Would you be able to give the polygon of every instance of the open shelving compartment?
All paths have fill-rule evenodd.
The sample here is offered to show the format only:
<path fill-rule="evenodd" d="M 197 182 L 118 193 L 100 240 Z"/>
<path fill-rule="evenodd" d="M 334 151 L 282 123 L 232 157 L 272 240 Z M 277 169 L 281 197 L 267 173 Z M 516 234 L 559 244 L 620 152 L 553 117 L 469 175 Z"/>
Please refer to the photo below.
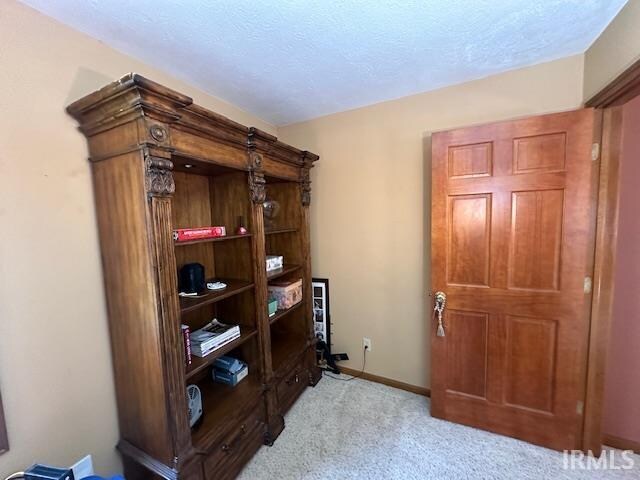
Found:
<path fill-rule="evenodd" d="M 235 416 L 254 408 L 262 400 L 263 364 L 261 357 L 259 328 L 255 302 L 254 263 L 252 246 L 253 230 L 251 225 L 250 198 L 246 172 L 220 168 L 202 173 L 179 167 L 174 174 L 176 189 L 173 199 L 172 217 L 174 229 L 210 226 L 225 226 L 227 235 L 223 237 L 185 242 L 175 242 L 174 247 L 177 272 L 185 263 L 201 263 L 204 267 L 206 280 L 214 279 L 226 283 L 227 287 L 221 291 L 209 292 L 194 298 L 180 297 L 181 324 L 187 324 L 192 332 L 202 327 L 215 318 L 223 323 L 240 325 L 241 336 L 204 357 L 192 356 L 192 363 L 185 366 L 186 385 L 196 384 L 202 393 L 203 416 L 192 430 L 192 442 L 197 451 L 209 451 L 225 434 Z M 222 355 L 230 355 L 247 363 L 249 374 L 234 387 L 213 382 L 212 374 L 213 362 Z M 239 217 L 243 218 L 249 233 L 245 235 L 235 235 Z"/>
<path fill-rule="evenodd" d="M 230 386 L 216 383 L 212 380 L 211 369 L 200 370 L 197 374 L 191 377 L 189 382 L 197 384 L 201 390 L 203 406 L 203 413 L 202 417 L 192 430 L 192 441 L 195 448 L 200 451 L 207 452 L 227 432 L 231 421 L 244 415 L 247 410 L 251 410 L 257 406 L 262 398 L 262 384 L 258 358 L 259 357 L 258 346 L 254 336 L 251 340 L 245 341 L 226 353 L 245 362 L 249 365 L 249 374 L 235 386 Z"/>
<path fill-rule="evenodd" d="M 302 232 L 303 213 L 300 198 L 300 188 L 298 183 L 268 179 L 266 191 L 267 200 L 276 200 L 280 206 L 280 211 L 273 221 L 265 220 L 265 243 L 267 255 L 282 255 L 284 259 L 284 267 L 267 275 L 268 283 L 302 280 L 303 297 L 302 301 L 285 310 L 279 310 L 270 319 L 270 329 L 272 368 L 277 379 L 287 375 L 293 361 L 302 354 L 307 347 L 308 336 L 304 305 L 310 288 L 306 283 L 304 268 L 305 259 Z"/>

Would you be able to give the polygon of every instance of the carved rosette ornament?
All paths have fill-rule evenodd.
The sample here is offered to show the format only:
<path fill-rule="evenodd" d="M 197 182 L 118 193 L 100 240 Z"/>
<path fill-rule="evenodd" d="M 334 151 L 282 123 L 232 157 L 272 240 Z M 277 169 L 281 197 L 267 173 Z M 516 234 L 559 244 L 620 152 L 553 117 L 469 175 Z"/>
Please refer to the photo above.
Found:
<path fill-rule="evenodd" d="M 166 129 L 159 125 L 152 125 L 149 129 L 150 134 L 155 141 L 159 142 L 163 142 L 167 140 L 168 136 Z"/>
<path fill-rule="evenodd" d="M 157 157 L 147 156 L 145 160 L 146 180 L 146 190 L 148 195 L 153 196 L 163 196 L 172 195 L 175 191 L 175 184 L 172 173 L 173 163 L 168 159 Z"/>
<path fill-rule="evenodd" d="M 301 187 L 301 201 L 303 206 L 309 206 L 311 202 L 311 191 L 310 168 L 303 168 L 301 171 L 301 181 L 300 179 Z"/>
<path fill-rule="evenodd" d="M 266 191 L 265 186 L 266 182 L 262 166 L 262 156 L 258 153 L 250 150 L 249 155 L 249 182 L 250 194 L 252 202 L 256 204 L 261 204 L 265 202 L 266 198 Z"/>

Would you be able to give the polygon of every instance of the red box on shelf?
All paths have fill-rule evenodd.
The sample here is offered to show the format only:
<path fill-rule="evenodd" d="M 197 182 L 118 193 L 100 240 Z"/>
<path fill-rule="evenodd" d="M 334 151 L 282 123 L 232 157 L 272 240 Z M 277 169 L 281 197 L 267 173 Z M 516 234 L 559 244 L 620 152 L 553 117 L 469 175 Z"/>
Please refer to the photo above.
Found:
<path fill-rule="evenodd" d="M 223 226 L 212 226 L 210 227 L 203 227 L 179 229 L 174 230 L 173 235 L 174 241 L 181 242 L 197 240 L 213 238 L 226 236 L 226 228 Z"/>

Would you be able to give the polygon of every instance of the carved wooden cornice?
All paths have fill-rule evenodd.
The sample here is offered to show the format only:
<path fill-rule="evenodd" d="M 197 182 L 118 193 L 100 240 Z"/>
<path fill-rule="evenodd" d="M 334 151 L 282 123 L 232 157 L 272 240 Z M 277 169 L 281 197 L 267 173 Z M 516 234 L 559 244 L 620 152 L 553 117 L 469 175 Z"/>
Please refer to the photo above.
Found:
<path fill-rule="evenodd" d="M 249 128 L 248 145 L 261 153 L 280 162 L 290 164 L 294 166 L 299 167 L 303 165 L 303 156 L 304 152 L 283 142 L 279 141 L 276 137 L 254 127 Z"/>
<path fill-rule="evenodd" d="M 175 91 L 135 73 L 129 74 L 97 91 L 92 93 L 73 103 L 67 107 L 67 112 L 79 122 L 81 131 L 90 137 L 125 123 L 141 118 L 158 121 L 171 127 L 191 131 L 203 136 L 235 144 L 240 148 L 245 148 L 249 128 L 214 112 L 194 104 L 192 98 Z M 165 141 L 156 138 L 152 135 L 156 141 Z"/>
<path fill-rule="evenodd" d="M 165 123 L 172 123 L 179 119 L 178 111 L 194 102 L 191 98 L 134 73 L 129 73 L 118 80 L 78 100 L 67 107 L 67 112 L 79 122 L 81 131 L 89 137 L 141 117 L 147 117 Z"/>
<path fill-rule="evenodd" d="M 271 145 L 277 141 L 277 137 L 261 130 L 255 127 L 250 127 L 248 133 L 247 141 L 247 145 L 249 148 L 265 152 L 269 151 Z"/>
<path fill-rule="evenodd" d="M 90 157 L 91 161 L 101 161 L 133 151 L 160 148 L 180 157 L 196 159 L 204 165 L 208 163 L 216 165 L 236 162 L 234 166 L 242 166 L 249 171 L 256 198 L 260 198 L 265 176 L 272 176 L 291 181 L 301 181 L 299 169 L 306 168 L 309 161 L 314 162 L 318 157 L 281 142 L 274 136 L 255 127 L 247 127 L 193 103 L 192 98 L 134 73 L 129 73 L 118 80 L 74 102 L 67 108 L 67 112 L 79 122 L 80 129 L 89 139 Z M 242 158 L 248 149 L 262 156 L 261 165 L 258 169 L 252 162 L 245 164 Z M 112 128 L 122 130 L 121 141 L 116 144 L 102 140 Z M 130 128 L 133 122 L 136 128 Z"/>
<path fill-rule="evenodd" d="M 242 149 L 246 148 L 248 134 L 250 129 L 242 124 L 233 121 L 224 116 L 199 106 L 195 104 L 191 104 L 180 111 L 180 118 L 171 126 L 186 131 L 193 132 L 199 135 L 209 137 L 235 146 Z"/>

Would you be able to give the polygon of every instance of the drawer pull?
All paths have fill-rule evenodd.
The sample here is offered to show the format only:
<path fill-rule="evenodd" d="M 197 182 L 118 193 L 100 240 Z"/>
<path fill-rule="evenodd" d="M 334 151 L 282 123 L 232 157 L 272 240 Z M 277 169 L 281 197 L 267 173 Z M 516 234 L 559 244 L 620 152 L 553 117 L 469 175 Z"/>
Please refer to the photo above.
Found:
<path fill-rule="evenodd" d="M 299 377 L 297 373 L 295 376 L 288 379 L 285 383 L 290 386 L 291 385 L 295 382 L 295 383 L 299 383 Z"/>
<path fill-rule="evenodd" d="M 222 451 L 226 453 L 230 453 L 235 446 L 236 442 L 242 437 L 246 434 L 246 426 L 244 423 L 240 428 L 240 432 L 233 441 L 228 444 L 226 443 L 221 446 Z"/>

